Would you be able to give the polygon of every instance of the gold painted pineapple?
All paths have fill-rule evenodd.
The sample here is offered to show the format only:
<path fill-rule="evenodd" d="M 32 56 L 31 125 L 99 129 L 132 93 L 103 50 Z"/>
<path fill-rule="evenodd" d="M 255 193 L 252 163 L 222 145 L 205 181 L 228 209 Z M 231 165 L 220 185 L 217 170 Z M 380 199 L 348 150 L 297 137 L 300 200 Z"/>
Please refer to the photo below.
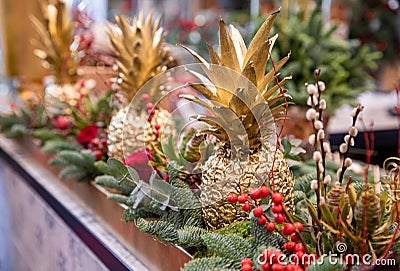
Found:
<path fill-rule="evenodd" d="M 281 151 L 276 149 L 275 144 L 268 141 L 274 133 L 274 121 L 282 117 L 285 106 L 284 99 L 279 91 L 281 86 L 290 78 L 285 78 L 275 85 L 275 73 L 288 60 L 289 55 L 274 65 L 276 66 L 265 74 L 266 65 L 268 61 L 270 52 L 277 36 L 267 39 L 269 32 L 278 12 L 268 17 L 256 34 L 248 49 L 237 29 L 231 26 L 228 33 L 225 23 L 220 20 L 220 54 L 216 53 L 213 48 L 209 47 L 211 65 L 195 52 L 190 49 L 186 48 L 202 66 L 202 68 L 210 81 L 191 85 L 194 89 L 207 98 L 209 102 L 190 95 L 181 95 L 181 97 L 196 102 L 205 107 L 211 112 L 213 116 L 197 115 L 197 120 L 207 123 L 209 127 L 198 133 L 216 136 L 218 144 L 215 151 L 203 166 L 203 171 L 200 197 L 207 226 L 212 229 L 224 227 L 236 221 L 241 221 L 247 219 L 249 213 L 244 212 L 238 203 L 233 204 L 227 201 L 227 196 L 232 193 L 238 194 L 247 193 L 252 189 L 260 186 L 263 177 L 269 175 L 268 181 L 270 186 L 273 179 L 275 190 L 281 192 L 288 207 L 293 210 L 293 177 Z"/>
<path fill-rule="evenodd" d="M 115 60 L 118 73 L 118 77 L 116 81 L 122 91 L 123 99 L 129 102 L 133 99 L 141 87 L 149 80 L 158 74 L 166 70 L 175 60 L 169 55 L 168 49 L 163 44 L 163 30 L 160 26 L 160 18 L 156 19 L 154 25 L 152 13 L 146 17 L 141 13 L 131 21 L 129 18 L 122 16 L 115 16 L 116 24 L 108 27 L 108 33 L 115 55 Z M 114 157 L 123 161 L 125 148 L 125 157 L 134 151 L 145 146 L 144 137 L 153 140 L 158 139 L 152 136 L 153 132 L 147 120 L 148 114 L 144 105 L 142 109 L 135 108 L 135 112 L 129 112 L 129 106 L 125 105 L 113 117 L 108 128 L 108 153 L 110 157 Z M 153 122 L 161 123 L 171 125 L 168 111 L 162 109 L 162 112 L 156 112 Z M 152 91 L 158 91 L 157 87 L 154 87 Z"/>

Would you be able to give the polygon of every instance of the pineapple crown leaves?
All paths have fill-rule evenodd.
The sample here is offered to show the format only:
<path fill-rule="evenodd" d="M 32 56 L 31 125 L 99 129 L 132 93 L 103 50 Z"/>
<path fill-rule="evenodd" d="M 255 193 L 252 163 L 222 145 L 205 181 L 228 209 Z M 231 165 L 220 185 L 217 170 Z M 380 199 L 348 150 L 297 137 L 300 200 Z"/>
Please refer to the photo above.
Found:
<path fill-rule="evenodd" d="M 129 100 L 133 98 L 142 85 L 150 79 L 166 69 L 173 60 L 166 49 L 162 46 L 163 40 L 163 29 L 160 25 L 160 17 L 157 17 L 153 25 L 153 16 L 151 12 L 146 18 L 141 11 L 138 16 L 131 19 L 120 15 L 115 17 L 116 25 L 109 25 L 107 32 L 112 46 L 116 54 L 115 59 L 118 70 L 118 77 L 117 81 Z"/>
<path fill-rule="evenodd" d="M 210 126 L 198 132 L 197 135 L 206 135 L 210 134 L 218 138 L 221 143 L 237 147 L 244 153 L 257 149 L 263 142 L 274 134 L 274 120 L 267 103 L 252 82 L 242 75 L 228 68 L 211 64 L 213 71 L 209 74 L 214 77 L 229 78 L 233 80 L 226 80 L 216 87 L 212 81 L 198 73 L 191 71 L 201 82 L 191 84 L 194 89 L 205 95 L 208 100 L 204 100 L 198 97 L 191 95 L 181 95 L 180 97 L 199 104 L 208 110 L 213 115 L 198 115 L 193 118 L 206 123 Z"/>
<path fill-rule="evenodd" d="M 210 63 L 194 51 L 182 45 L 198 62 L 204 65 L 202 68 L 209 77 L 214 85 L 226 85 L 227 81 L 235 81 L 235 77 L 232 73 L 226 74 L 214 72 L 215 66 L 222 66 L 231 69 L 244 76 L 255 85 L 270 107 L 273 114 L 276 118 L 282 117 L 282 111 L 284 107 L 284 99 L 279 91 L 281 87 L 290 77 L 285 78 L 269 89 L 268 88 L 275 80 L 279 69 L 288 61 L 290 54 L 278 62 L 273 69 L 270 70 L 265 74 L 266 65 L 270 57 L 271 50 L 278 35 L 270 38 L 269 33 L 276 18 L 279 12 L 279 10 L 270 15 L 265 21 L 255 35 L 247 50 L 242 37 L 237 29 L 231 25 L 228 32 L 225 22 L 221 19 L 219 36 L 220 54 L 217 54 L 213 48 L 209 45 Z M 234 93 L 233 88 L 227 88 L 232 91 L 225 91 L 218 89 L 217 95 L 210 95 L 211 91 L 205 86 L 193 86 L 207 98 L 211 98 L 225 105 L 230 102 Z M 228 78 L 234 80 L 227 80 Z"/>
<path fill-rule="evenodd" d="M 53 2 L 47 1 L 40 2 L 41 12 L 41 19 L 33 16 L 30 18 L 39 38 L 34 40 L 33 41 L 37 48 L 34 50 L 34 54 L 42 61 L 42 65 L 53 73 L 58 83 L 75 83 L 80 60 L 78 46 L 74 46 L 74 35 L 75 23 L 71 20 L 67 4 L 63 1 L 58 0 Z"/>

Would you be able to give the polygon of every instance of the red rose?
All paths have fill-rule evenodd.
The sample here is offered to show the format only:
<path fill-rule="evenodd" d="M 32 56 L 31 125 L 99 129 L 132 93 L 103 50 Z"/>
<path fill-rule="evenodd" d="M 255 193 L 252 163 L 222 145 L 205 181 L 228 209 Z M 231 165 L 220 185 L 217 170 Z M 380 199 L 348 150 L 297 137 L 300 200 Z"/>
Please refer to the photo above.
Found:
<path fill-rule="evenodd" d="M 70 123 L 68 119 L 69 118 L 67 118 L 63 116 L 56 116 L 51 120 L 52 124 L 56 129 L 63 130 L 67 129 Z"/>
<path fill-rule="evenodd" d="M 140 178 L 145 181 L 148 181 L 153 171 L 152 167 L 148 164 L 149 162 L 149 158 L 145 149 L 142 149 L 131 154 L 124 160 L 124 164 L 129 166 L 135 169 L 138 173 Z"/>
<path fill-rule="evenodd" d="M 88 126 L 80 130 L 76 136 L 77 141 L 81 144 L 84 145 L 89 143 L 97 136 L 98 128 L 97 126 Z"/>

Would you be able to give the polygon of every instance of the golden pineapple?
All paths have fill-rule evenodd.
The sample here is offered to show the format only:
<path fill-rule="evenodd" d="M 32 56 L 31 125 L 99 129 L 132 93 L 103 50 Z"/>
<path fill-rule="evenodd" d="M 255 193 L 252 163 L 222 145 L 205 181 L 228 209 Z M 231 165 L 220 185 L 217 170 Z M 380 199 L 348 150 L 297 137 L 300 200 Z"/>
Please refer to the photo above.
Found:
<path fill-rule="evenodd" d="M 128 114 L 128 107 L 124 107 L 119 110 L 116 115 L 113 116 L 108 127 L 108 153 L 110 157 L 113 157 L 122 161 L 130 154 L 145 147 L 145 146 L 150 147 L 152 142 L 157 140 L 156 132 L 155 128 L 156 124 L 163 126 L 163 133 L 172 135 L 174 123 L 170 118 L 170 113 L 163 109 L 157 110 L 149 122 L 148 119 L 148 114 L 143 111 L 139 114 Z"/>
<path fill-rule="evenodd" d="M 225 23 L 220 20 L 220 55 L 209 46 L 210 63 L 206 62 L 203 58 L 190 49 L 186 48 L 202 66 L 209 82 L 194 83 L 190 85 L 207 98 L 208 102 L 190 95 L 182 95 L 182 97 L 198 103 L 212 112 L 213 116 L 200 115 L 195 118 L 200 121 L 206 122 L 210 127 L 198 133 L 216 136 L 218 142 L 215 152 L 203 165 L 203 170 L 200 199 L 202 203 L 204 216 L 209 228 L 213 229 L 227 226 L 233 222 L 247 219 L 248 213 L 244 212 L 239 204 L 232 204 L 227 201 L 227 196 L 232 193 L 247 193 L 253 188 L 261 186 L 262 178 L 268 175 L 270 185 L 274 181 L 274 188 L 282 194 L 289 209 L 293 209 L 293 178 L 288 166 L 280 150 L 276 151 L 275 142 L 269 143 L 274 134 L 274 120 L 281 118 L 284 111 L 284 101 L 279 91 L 280 87 L 290 78 L 285 78 L 275 85 L 275 72 L 288 60 L 289 56 L 276 63 L 275 68 L 265 73 L 266 65 L 269 58 L 270 51 L 277 37 L 267 38 L 278 11 L 268 17 L 256 34 L 248 49 L 237 29 L 231 26 L 228 33 Z"/>
<path fill-rule="evenodd" d="M 82 53 L 78 50 L 78 46 L 74 40 L 74 33 L 73 33 L 75 25 L 71 18 L 65 1 L 57 0 L 53 1 L 39 1 L 42 13 L 42 18 L 31 17 L 31 20 L 38 34 L 39 38 L 38 40 L 33 40 L 37 48 L 34 50 L 34 54 L 41 60 L 43 66 L 54 76 L 55 84 L 74 84 L 77 80 L 79 63 L 81 59 Z"/>
<path fill-rule="evenodd" d="M 108 34 L 115 53 L 115 61 L 118 72 L 118 77 L 115 82 L 119 85 L 125 100 L 130 101 L 133 99 L 141 87 L 149 80 L 161 72 L 166 70 L 169 65 L 175 61 L 170 55 L 167 48 L 163 46 L 163 30 L 160 26 L 160 18 L 157 18 L 154 24 L 152 24 L 153 16 L 151 14 L 145 18 L 141 12 L 138 17 L 134 18 L 131 23 L 130 19 L 123 16 L 115 16 L 116 24 L 108 27 Z M 148 114 L 143 104 L 143 109 L 135 108 L 134 112 L 129 111 L 129 106 L 125 105 L 112 119 L 108 128 L 108 153 L 110 157 L 114 157 L 123 161 L 125 149 L 125 157 L 134 151 L 144 147 L 144 141 L 149 142 L 152 140 L 157 140 L 147 120 Z M 171 124 L 171 121 L 166 122 L 169 116 L 169 112 L 165 110 L 156 110 L 152 122 L 158 122 L 164 125 L 166 123 Z M 155 86 L 152 91 L 158 90 Z"/>
<path fill-rule="evenodd" d="M 84 95 L 87 95 L 94 86 L 88 87 L 76 83 L 78 78 L 78 70 L 81 59 L 84 54 L 79 50 L 78 41 L 74 39 L 74 29 L 75 25 L 70 16 L 70 11 L 64 1 L 58 0 L 54 1 L 44 1 L 40 2 L 42 14 L 42 18 L 31 17 L 31 20 L 40 38 L 34 41 L 37 48 L 33 52 L 41 61 L 44 68 L 48 70 L 51 75 L 44 80 L 45 90 L 44 98 L 46 111 L 49 117 L 60 115 L 70 116 L 72 112 L 72 108 L 77 107 Z"/>

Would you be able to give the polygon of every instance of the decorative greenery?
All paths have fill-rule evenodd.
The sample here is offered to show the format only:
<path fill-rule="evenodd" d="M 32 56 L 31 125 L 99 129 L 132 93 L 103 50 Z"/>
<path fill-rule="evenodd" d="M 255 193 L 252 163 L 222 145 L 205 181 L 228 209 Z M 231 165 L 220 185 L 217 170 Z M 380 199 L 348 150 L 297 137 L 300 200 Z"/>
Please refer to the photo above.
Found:
<path fill-rule="evenodd" d="M 293 75 L 293 79 L 287 82 L 287 86 L 295 104 L 304 107 L 307 103 L 307 94 L 304 90 L 304 84 L 312 80 L 314 71 L 318 66 L 322 71 L 321 80 L 325 81 L 329 90 L 324 94 L 328 105 L 327 110 L 331 116 L 334 109 L 344 104 L 354 104 L 356 96 L 365 91 L 373 88 L 373 78 L 369 75 L 368 71 L 374 71 L 377 67 L 376 60 L 381 57 L 381 52 L 372 52 L 368 46 L 360 46 L 355 42 L 351 40 L 343 40 L 337 37 L 333 34 L 336 28 L 335 24 L 329 27 L 325 24 L 319 6 L 311 10 L 301 10 L 295 13 L 291 13 L 286 17 L 280 17 L 276 26 L 276 30 L 279 34 L 279 42 L 277 42 L 278 51 L 278 56 L 273 57 L 278 59 L 285 56 L 290 50 L 291 54 L 290 61 L 280 70 L 283 76 Z M 303 13 L 311 14 L 307 17 Z"/>

